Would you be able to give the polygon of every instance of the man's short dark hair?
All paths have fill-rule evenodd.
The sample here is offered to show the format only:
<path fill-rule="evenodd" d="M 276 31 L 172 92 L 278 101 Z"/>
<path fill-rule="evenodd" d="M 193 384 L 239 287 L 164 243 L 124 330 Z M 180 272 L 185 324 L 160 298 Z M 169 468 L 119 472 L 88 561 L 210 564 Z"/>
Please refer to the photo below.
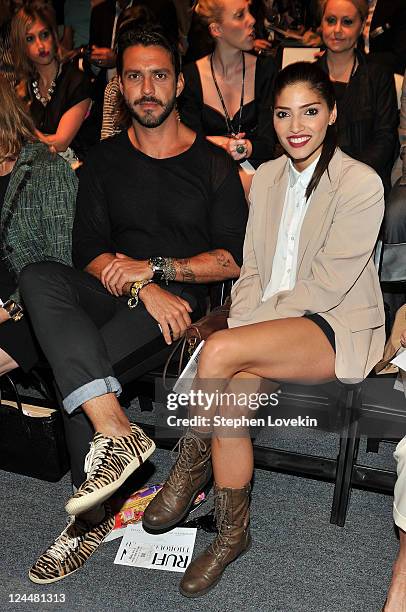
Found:
<path fill-rule="evenodd" d="M 159 26 L 145 26 L 139 27 L 125 31 L 118 37 L 117 46 L 117 56 L 116 65 L 118 74 L 122 77 L 123 65 L 123 56 L 126 49 L 130 47 L 139 45 L 145 47 L 154 46 L 158 46 L 167 50 L 171 57 L 173 66 L 174 66 L 176 81 L 181 71 L 181 63 L 180 56 L 176 42 L 169 39 L 164 32 Z"/>

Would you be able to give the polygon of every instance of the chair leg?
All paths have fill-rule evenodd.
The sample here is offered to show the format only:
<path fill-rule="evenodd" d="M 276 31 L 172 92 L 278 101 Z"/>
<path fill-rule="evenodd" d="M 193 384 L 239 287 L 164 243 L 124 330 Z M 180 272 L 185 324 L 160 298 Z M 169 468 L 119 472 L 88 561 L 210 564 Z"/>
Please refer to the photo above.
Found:
<path fill-rule="evenodd" d="M 138 398 L 141 412 L 152 412 L 153 410 L 153 402 L 151 398 L 141 395 L 139 395 Z"/>
<path fill-rule="evenodd" d="M 367 438 L 366 451 L 368 453 L 372 452 L 374 453 L 378 453 L 379 451 L 380 442 L 381 440 L 377 438 Z"/>
<path fill-rule="evenodd" d="M 354 421 L 351 425 L 349 434 L 350 436 L 348 448 L 348 456 L 346 464 L 346 470 L 344 476 L 340 502 L 339 504 L 337 518 L 337 525 L 343 527 L 345 524 L 348 507 L 351 491 L 353 468 L 358 454 L 359 444 L 358 422 Z"/>
<path fill-rule="evenodd" d="M 359 441 L 358 426 L 358 414 L 359 404 L 361 400 L 361 387 L 357 387 L 346 390 L 345 401 L 344 421 L 341 432 L 339 453 L 337 459 L 337 465 L 336 476 L 332 507 L 330 519 L 330 523 L 335 524 L 340 526 L 344 526 L 351 487 L 351 483 L 353 464 L 358 452 Z"/>

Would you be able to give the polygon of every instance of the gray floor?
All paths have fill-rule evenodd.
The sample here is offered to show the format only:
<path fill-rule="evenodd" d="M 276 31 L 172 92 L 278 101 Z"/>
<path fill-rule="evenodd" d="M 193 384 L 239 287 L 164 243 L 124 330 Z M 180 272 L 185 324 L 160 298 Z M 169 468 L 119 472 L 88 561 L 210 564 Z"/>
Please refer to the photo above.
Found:
<path fill-rule="evenodd" d="M 2 532 L 0 583 L 0 610 L 31 611 L 45 610 L 131 612 L 191 611 L 236 612 L 254 611 L 263 612 L 377 612 L 381 610 L 390 576 L 390 568 L 397 549 L 397 541 L 392 528 L 391 497 L 360 491 L 353 491 L 345 528 L 330 525 L 329 518 L 333 489 L 332 484 L 257 470 L 252 503 L 252 531 L 254 543 L 249 553 L 230 566 L 217 588 L 203 598 L 192 600 L 184 599 L 178 592 L 179 574 L 136 569 L 112 564 L 119 545 L 118 541 L 104 544 L 82 569 L 64 580 L 49 586 L 36 586 L 27 579 L 27 570 L 33 561 L 61 530 L 66 520 L 62 502 L 70 495 L 69 477 L 56 484 L 52 484 L 0 471 Z M 336 438 L 332 435 L 312 432 L 282 440 L 273 439 L 272 445 L 282 447 L 299 447 L 306 452 L 331 456 L 336 454 Z M 10 594 L 65 594 L 65 604 L 9 604 Z M 158 450 L 151 459 L 149 481 L 160 482 L 167 473 L 171 460 L 169 452 Z M 382 445 L 379 456 L 361 453 L 362 462 L 393 468 L 392 446 Z M 201 551 L 213 536 L 198 531 L 196 551 Z"/>

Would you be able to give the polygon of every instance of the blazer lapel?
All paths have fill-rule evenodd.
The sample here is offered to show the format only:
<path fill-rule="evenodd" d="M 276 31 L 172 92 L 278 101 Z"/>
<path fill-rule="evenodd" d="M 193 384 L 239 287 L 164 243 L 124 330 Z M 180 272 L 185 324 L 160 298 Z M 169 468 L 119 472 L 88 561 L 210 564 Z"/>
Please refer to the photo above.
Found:
<path fill-rule="evenodd" d="M 324 173 L 309 203 L 301 229 L 298 252 L 297 267 L 298 270 L 313 236 L 315 236 L 322 226 L 326 216 L 329 212 L 332 195 L 336 190 L 338 185 L 338 177 L 341 171 L 342 157 L 341 151 L 338 148 L 329 165 L 329 176 L 327 172 Z"/>
<path fill-rule="evenodd" d="M 277 244 L 279 228 L 281 222 L 289 176 L 288 169 L 288 160 L 280 175 L 275 179 L 275 183 L 268 188 L 266 214 L 261 233 L 263 233 L 263 247 L 262 260 L 264 263 L 264 276 L 263 280 L 265 288 L 271 277 L 273 261 Z M 261 257 L 257 259 L 261 262 Z"/>

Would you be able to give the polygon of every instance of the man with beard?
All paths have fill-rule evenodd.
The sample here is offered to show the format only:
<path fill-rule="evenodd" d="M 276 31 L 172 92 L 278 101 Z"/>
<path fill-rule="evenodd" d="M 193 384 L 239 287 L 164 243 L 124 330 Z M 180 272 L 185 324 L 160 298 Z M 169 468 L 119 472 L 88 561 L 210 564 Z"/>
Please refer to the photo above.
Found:
<path fill-rule="evenodd" d="M 173 340 L 178 340 L 192 320 L 201 316 L 205 309 L 208 283 L 238 277 L 247 214 L 245 198 L 235 165 L 229 156 L 178 121 L 174 103 L 184 86 L 177 49 L 158 31 L 145 29 L 126 32 L 119 44 L 117 62 L 120 86 L 128 116 L 128 130 L 102 142 L 91 151 L 81 172 L 73 237 L 73 257 L 77 270 L 54 262 L 29 266 L 23 272 L 20 285 L 36 334 L 53 370 L 66 413 L 66 435 L 71 457 L 73 483 L 77 489 L 65 506 L 71 518 L 66 528 L 39 558 L 28 573 L 35 583 L 50 583 L 65 577 L 82 566 L 112 528 L 114 519 L 109 505 L 104 503 L 128 477 L 154 451 L 154 444 L 141 429 L 129 422 L 117 399 L 121 390 L 120 381 L 136 378 L 163 361 Z M 92 446 L 85 460 L 85 477 L 83 471 L 83 460 L 90 441 Z"/>

